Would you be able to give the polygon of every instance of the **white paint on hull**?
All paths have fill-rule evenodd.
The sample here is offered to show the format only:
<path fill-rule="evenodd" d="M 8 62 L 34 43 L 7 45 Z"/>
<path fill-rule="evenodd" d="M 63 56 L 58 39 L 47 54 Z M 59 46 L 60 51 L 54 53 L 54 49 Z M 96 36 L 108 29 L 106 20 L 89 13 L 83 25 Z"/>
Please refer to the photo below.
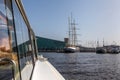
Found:
<path fill-rule="evenodd" d="M 36 61 L 35 66 L 32 77 L 32 80 L 65 80 L 59 72 L 49 63 L 46 59 L 42 58 L 40 60 Z"/>

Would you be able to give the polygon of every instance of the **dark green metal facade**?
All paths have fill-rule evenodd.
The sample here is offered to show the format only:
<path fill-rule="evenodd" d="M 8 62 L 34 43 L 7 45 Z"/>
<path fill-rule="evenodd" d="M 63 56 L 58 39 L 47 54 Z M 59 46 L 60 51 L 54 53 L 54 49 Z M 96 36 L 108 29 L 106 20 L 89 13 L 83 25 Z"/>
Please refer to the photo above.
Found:
<path fill-rule="evenodd" d="M 37 37 L 37 41 L 38 51 L 45 50 L 52 50 L 50 51 L 57 50 L 62 50 L 65 46 L 65 42 L 64 41 L 60 41 L 46 38 L 40 37 L 37 36 L 36 39 Z"/>

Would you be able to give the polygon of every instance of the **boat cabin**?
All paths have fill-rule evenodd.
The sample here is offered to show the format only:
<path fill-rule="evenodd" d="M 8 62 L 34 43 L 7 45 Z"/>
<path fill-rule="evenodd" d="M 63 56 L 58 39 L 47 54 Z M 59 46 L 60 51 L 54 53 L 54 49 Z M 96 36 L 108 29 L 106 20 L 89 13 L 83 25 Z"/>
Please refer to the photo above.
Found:
<path fill-rule="evenodd" d="M 33 32 L 28 21 L 23 8 L 20 0 L 0 0 L 0 80 L 22 80 L 23 77 L 25 79 L 23 80 L 30 80 L 31 77 L 30 76 L 32 73 L 33 69 L 35 65 L 35 61 L 37 58 L 37 47 L 35 41 L 35 37 Z M 28 71 L 28 74 L 25 74 L 23 73 L 24 71 Z M 30 65 L 28 69 L 25 66 L 29 64 Z M 26 79 L 25 78 L 26 76 Z"/>

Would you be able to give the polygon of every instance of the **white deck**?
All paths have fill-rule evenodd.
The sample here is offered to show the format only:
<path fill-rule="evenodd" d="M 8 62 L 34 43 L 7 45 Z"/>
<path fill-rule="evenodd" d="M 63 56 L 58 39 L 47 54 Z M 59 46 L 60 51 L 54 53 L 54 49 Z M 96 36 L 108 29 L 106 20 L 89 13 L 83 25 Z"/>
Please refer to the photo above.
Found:
<path fill-rule="evenodd" d="M 42 59 L 40 60 L 38 60 L 35 65 L 34 72 L 33 73 L 32 80 L 65 80 L 57 70 L 46 60 Z"/>

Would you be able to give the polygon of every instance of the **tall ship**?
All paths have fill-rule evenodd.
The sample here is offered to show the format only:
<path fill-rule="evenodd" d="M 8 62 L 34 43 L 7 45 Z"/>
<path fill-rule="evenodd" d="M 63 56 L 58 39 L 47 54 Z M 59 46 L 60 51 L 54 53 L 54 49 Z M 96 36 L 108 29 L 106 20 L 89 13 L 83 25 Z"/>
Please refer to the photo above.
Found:
<path fill-rule="evenodd" d="M 65 80 L 61 74 L 52 66 L 48 60 L 41 55 L 38 55 L 37 45 L 36 42 L 36 38 L 34 33 L 29 22 L 25 13 L 25 11 L 22 5 L 21 0 L 0 0 L 0 80 Z"/>
<path fill-rule="evenodd" d="M 69 34 L 68 32 L 69 35 L 68 36 L 70 37 L 66 38 L 65 39 L 66 43 L 66 47 L 64 48 L 64 52 L 69 53 L 73 53 L 77 51 L 79 49 L 76 47 L 77 43 L 77 38 L 76 29 L 76 25 L 75 21 L 72 16 L 72 15 L 71 13 L 71 17 L 68 17 L 68 21 L 69 31 L 68 30 Z"/>

